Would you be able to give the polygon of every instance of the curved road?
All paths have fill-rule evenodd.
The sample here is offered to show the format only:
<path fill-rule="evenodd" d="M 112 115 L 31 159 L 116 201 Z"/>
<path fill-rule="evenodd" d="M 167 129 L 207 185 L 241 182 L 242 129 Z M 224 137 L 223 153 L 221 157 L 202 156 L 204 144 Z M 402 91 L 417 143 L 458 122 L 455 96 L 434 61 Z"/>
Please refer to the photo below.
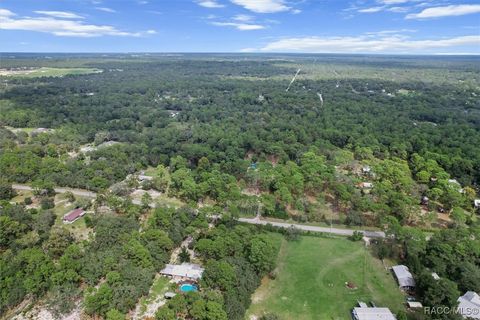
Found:
<path fill-rule="evenodd" d="M 277 227 L 286 228 L 293 226 L 299 230 L 317 232 L 328 233 L 340 235 L 345 236 L 352 236 L 354 231 L 359 231 L 365 235 L 363 236 L 374 238 L 385 238 L 385 233 L 381 231 L 371 231 L 359 230 L 345 229 L 335 228 L 304 225 L 279 222 L 264 220 L 257 218 L 239 218 L 238 220 L 241 222 L 260 225 L 265 225 L 270 224 Z"/>

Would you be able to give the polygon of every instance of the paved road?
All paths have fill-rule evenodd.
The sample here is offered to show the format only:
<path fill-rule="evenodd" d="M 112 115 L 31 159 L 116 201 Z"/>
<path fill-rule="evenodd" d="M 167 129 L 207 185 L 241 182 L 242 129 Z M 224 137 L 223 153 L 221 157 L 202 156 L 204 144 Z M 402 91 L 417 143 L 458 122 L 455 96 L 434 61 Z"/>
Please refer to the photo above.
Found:
<path fill-rule="evenodd" d="M 239 221 L 252 224 L 258 224 L 263 225 L 270 224 L 274 226 L 285 228 L 293 226 L 301 230 L 307 231 L 329 233 L 346 236 L 352 235 L 354 230 L 348 229 L 332 228 L 326 227 L 312 226 L 296 224 L 277 222 L 262 220 L 257 216 L 256 218 L 239 218 Z M 69 191 L 73 194 L 77 196 L 81 196 L 93 198 L 96 198 L 97 194 L 94 192 L 79 189 L 63 188 L 59 187 L 54 189 L 56 193 L 65 193 Z M 356 230 L 362 232 L 365 236 L 375 238 L 385 238 L 385 233 L 381 231 L 370 231 Z M 11 188 L 18 190 L 24 190 L 31 191 L 34 189 L 27 185 L 17 184 L 13 184 Z M 142 205 L 141 200 L 134 199 L 131 203 L 138 205 Z M 157 206 L 152 202 L 149 207 L 155 208 Z"/>
<path fill-rule="evenodd" d="M 348 236 L 352 235 L 355 230 L 350 229 L 331 228 L 327 227 L 312 226 L 296 224 L 286 223 L 263 220 L 256 218 L 239 218 L 239 221 L 252 224 L 256 224 L 263 225 L 270 224 L 277 227 L 288 228 L 293 226 L 301 230 L 308 231 L 317 232 L 330 233 L 339 235 Z M 365 236 L 375 238 L 385 238 L 385 233 L 381 231 L 372 231 L 356 230 L 362 232 Z"/>
<path fill-rule="evenodd" d="M 80 196 L 94 198 L 98 195 L 94 192 L 78 189 L 66 188 L 60 187 L 54 188 L 54 189 L 56 193 L 61 193 L 72 192 L 73 195 Z M 13 184 L 12 187 L 13 189 L 20 190 L 33 191 L 33 188 L 27 185 L 17 184 Z"/>

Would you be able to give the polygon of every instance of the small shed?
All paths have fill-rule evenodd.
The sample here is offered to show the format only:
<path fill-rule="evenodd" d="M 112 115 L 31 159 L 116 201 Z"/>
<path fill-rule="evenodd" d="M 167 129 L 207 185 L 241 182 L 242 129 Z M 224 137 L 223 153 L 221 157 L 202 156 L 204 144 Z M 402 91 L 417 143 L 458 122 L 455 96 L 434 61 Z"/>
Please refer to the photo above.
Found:
<path fill-rule="evenodd" d="M 165 299 L 170 299 L 176 296 L 176 293 L 172 292 L 166 292 L 164 295 Z"/>
<path fill-rule="evenodd" d="M 362 173 L 365 174 L 370 174 L 371 172 L 371 167 L 369 166 L 364 166 L 362 169 Z"/>
<path fill-rule="evenodd" d="M 429 203 L 429 198 L 427 196 L 423 196 L 421 199 L 421 204 L 424 205 L 428 205 Z"/>
<path fill-rule="evenodd" d="M 474 202 L 474 207 L 476 208 L 480 208 L 480 199 L 475 199 Z"/>
<path fill-rule="evenodd" d="M 423 306 L 421 302 L 415 301 L 408 301 L 407 304 L 409 308 L 413 309 L 418 308 L 422 308 Z"/>

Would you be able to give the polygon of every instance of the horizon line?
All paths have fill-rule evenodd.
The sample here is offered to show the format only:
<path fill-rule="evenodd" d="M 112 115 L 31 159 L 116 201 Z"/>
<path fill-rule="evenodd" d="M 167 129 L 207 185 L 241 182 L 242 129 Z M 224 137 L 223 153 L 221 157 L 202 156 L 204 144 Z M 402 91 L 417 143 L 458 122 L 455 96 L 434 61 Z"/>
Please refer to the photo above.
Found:
<path fill-rule="evenodd" d="M 367 53 L 358 52 L 354 53 L 336 52 L 246 52 L 224 51 L 226 52 L 218 51 L 219 52 L 211 51 L 87 51 L 83 52 L 81 51 L 77 52 L 73 51 L 1 51 L 0 55 L 7 54 L 225 54 L 248 55 L 327 55 L 360 55 L 389 56 L 480 56 L 480 53 L 468 53 L 470 52 L 462 53 L 463 52 L 457 53 L 454 52 L 450 53 L 446 52 L 442 53 L 384 53 L 380 52 L 376 53 L 371 52 Z"/>

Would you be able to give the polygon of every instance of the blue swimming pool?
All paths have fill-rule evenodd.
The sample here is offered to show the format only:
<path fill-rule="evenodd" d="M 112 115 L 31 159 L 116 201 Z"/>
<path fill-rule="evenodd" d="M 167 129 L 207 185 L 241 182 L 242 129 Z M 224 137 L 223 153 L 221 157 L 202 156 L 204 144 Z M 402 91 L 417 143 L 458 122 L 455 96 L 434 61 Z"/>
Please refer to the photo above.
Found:
<path fill-rule="evenodd" d="M 196 285 L 192 284 L 183 284 L 180 286 L 180 290 L 183 292 L 197 291 L 198 289 L 198 287 Z"/>

